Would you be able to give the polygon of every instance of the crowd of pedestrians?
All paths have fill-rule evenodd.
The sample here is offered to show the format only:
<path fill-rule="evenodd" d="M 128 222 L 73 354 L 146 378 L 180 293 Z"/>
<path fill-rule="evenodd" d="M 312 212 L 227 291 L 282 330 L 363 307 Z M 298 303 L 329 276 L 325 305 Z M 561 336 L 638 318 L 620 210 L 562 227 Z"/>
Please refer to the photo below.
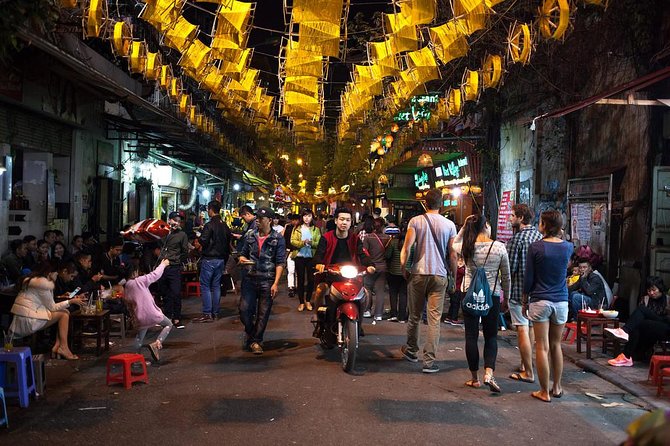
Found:
<path fill-rule="evenodd" d="M 517 333 L 520 367 L 508 376 L 512 379 L 533 384 L 538 377 L 539 387 L 531 396 L 546 402 L 563 395 L 561 380 L 563 362 L 560 342 L 564 324 L 584 306 L 605 307 L 612 305 L 611 289 L 588 259 L 574 259 L 572 244 L 562 239 L 562 216 L 556 211 L 542 212 L 536 229 L 532 210 L 524 204 L 513 205 L 510 221 L 515 233 L 506 245 L 491 239 L 491 227 L 481 212 L 467 217 L 461 229 L 439 213 L 442 193 L 434 189 L 425 195 L 426 212 L 398 224 L 393 214 L 382 218 L 380 208 L 354 225 L 352 211 L 340 207 L 331 218 L 306 210 L 282 219 L 270 208 L 239 208 L 241 228 L 233 232 L 221 215 L 221 204 L 214 200 L 207 205 L 208 221 L 203 225 L 174 211 L 168 215 L 169 234 L 158 243 L 147 243 L 141 248 L 118 238 L 99 244 L 89 232 L 76 236 L 67 247 L 60 231 L 46 231 L 41 240 L 31 235 L 11 242 L 10 251 L 1 258 L 3 280 L 17 284 L 18 295 L 12 311 L 14 319 L 10 330 L 23 337 L 52 325 L 59 327 L 52 355 L 76 359 L 67 346 L 68 307 L 84 305 L 87 295 L 103 288 L 125 287 L 125 300 L 106 303 L 112 311 L 132 315 L 138 332 L 134 344 L 139 351 L 150 326 L 161 325 L 160 335 L 146 346 L 157 362 L 165 339 L 173 328 L 185 328 L 181 307 L 183 264 L 193 257 L 199 262 L 199 279 L 202 313 L 192 323 L 209 323 L 218 320 L 223 280 L 235 270 L 239 285 L 239 317 L 244 327 L 243 349 L 257 355 L 263 354 L 263 339 L 285 270 L 289 296 L 298 298 L 298 312 L 312 312 L 325 303 L 326 284 L 318 276 L 329 264 L 347 261 L 368 267 L 364 280 L 366 291 L 362 317 L 374 324 L 385 322 L 407 323 L 407 338 L 400 351 L 405 360 L 421 364 L 423 373 L 438 373 L 437 358 L 442 323 L 463 327 L 466 358 L 470 375 L 465 385 L 476 389 L 485 384 L 493 393 L 502 391 L 496 379 L 497 337 L 503 314 L 507 312 Z M 623 353 L 609 362 L 612 366 L 632 366 L 632 355 L 651 340 L 667 339 L 670 334 L 669 307 L 665 284 L 658 278 L 649 278 L 646 295 L 623 329 L 610 330 L 611 334 L 628 342 Z M 479 303 L 486 302 L 486 311 L 472 311 L 473 292 Z M 487 288 L 474 292 L 480 271 Z M 484 338 L 482 355 L 478 343 L 480 328 Z M 422 321 L 427 327 L 423 341 L 419 338 Z M 574 277 L 567 277 L 568 267 L 574 266 Z"/>

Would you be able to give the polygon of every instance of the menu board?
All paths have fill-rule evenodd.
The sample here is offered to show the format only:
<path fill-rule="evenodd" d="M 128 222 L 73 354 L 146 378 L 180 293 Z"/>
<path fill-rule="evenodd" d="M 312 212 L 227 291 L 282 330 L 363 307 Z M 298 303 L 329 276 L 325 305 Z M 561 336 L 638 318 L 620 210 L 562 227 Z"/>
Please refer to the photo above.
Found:
<path fill-rule="evenodd" d="M 499 208 L 496 239 L 504 243 L 511 239 L 513 233 L 510 221 L 509 220 L 512 211 L 513 201 L 513 191 L 503 191 Z"/>

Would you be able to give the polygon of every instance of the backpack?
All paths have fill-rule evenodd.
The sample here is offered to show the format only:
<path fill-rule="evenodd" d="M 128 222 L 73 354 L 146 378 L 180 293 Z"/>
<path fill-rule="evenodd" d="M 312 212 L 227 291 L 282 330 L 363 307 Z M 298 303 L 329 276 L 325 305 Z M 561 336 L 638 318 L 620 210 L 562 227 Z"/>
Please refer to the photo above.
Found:
<path fill-rule="evenodd" d="M 482 317 L 487 315 L 493 304 L 492 295 L 495 290 L 495 285 L 493 292 L 490 288 L 486 275 L 485 266 L 492 248 L 494 241 L 490 246 L 485 260 L 483 266 L 478 266 L 475 262 L 476 269 L 474 273 L 469 286 L 462 302 L 463 311 L 471 315 Z M 496 285 L 498 275 L 496 273 Z"/>

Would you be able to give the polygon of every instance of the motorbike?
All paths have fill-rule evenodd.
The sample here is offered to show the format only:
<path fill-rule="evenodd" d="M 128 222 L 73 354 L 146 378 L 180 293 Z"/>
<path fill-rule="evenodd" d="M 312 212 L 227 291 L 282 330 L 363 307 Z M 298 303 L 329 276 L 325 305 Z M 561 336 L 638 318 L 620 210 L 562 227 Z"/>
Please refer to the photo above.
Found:
<path fill-rule="evenodd" d="M 360 272 L 356 266 L 349 264 L 341 265 L 333 265 L 322 273 L 327 275 L 325 282 L 329 283 L 329 290 L 325 298 L 325 305 L 317 308 L 316 320 L 312 322 L 315 326 L 313 336 L 320 340 L 323 349 L 332 349 L 337 345 L 341 351 L 341 364 L 344 372 L 350 372 L 354 369 L 359 341 L 359 319 L 361 303 L 366 296 L 366 291 L 363 285 L 362 277 L 366 270 Z"/>

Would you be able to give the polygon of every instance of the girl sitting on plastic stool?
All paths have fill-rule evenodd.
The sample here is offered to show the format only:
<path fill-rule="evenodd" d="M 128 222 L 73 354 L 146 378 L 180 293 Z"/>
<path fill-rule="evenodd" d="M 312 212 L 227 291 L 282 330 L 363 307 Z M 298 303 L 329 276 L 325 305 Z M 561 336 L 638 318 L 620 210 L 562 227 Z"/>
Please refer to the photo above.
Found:
<path fill-rule="evenodd" d="M 156 340 L 148 345 L 152 358 L 156 361 L 160 360 L 160 352 L 164 341 L 172 329 L 173 325 L 169 318 L 163 314 L 159 307 L 155 303 L 154 298 L 149 290 L 149 286 L 161 277 L 166 266 L 169 265 L 169 260 L 164 259 L 153 272 L 143 275 L 139 275 L 139 271 L 136 269 L 129 271 L 126 278 L 125 291 L 124 295 L 126 302 L 130 308 L 138 331 L 135 340 L 135 346 L 138 352 L 141 350 L 148 329 L 157 324 L 163 327 Z"/>

